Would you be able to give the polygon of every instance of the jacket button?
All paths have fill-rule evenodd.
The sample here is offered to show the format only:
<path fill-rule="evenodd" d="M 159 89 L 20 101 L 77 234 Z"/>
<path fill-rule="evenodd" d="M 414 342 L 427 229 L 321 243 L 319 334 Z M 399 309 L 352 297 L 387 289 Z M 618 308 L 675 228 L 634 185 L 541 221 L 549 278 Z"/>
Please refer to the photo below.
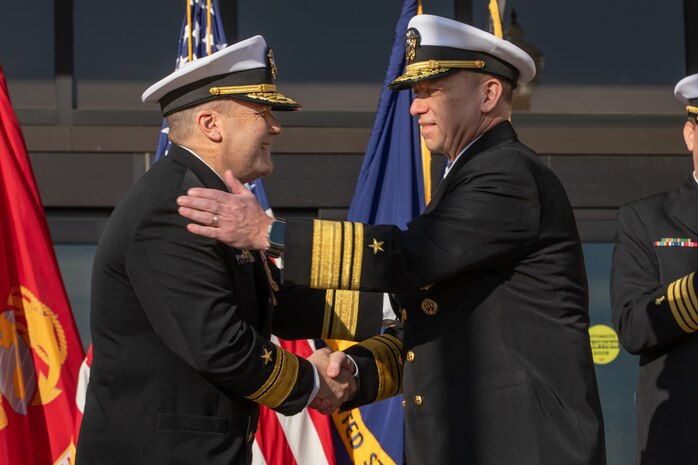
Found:
<path fill-rule="evenodd" d="M 407 402 L 404 398 L 402 401 L 402 405 L 403 409 L 406 409 L 407 407 Z"/>
<path fill-rule="evenodd" d="M 438 305 L 434 300 L 427 298 L 421 302 L 421 308 L 425 314 L 430 315 L 435 315 L 438 311 Z"/>
<path fill-rule="evenodd" d="M 423 400 L 422 396 L 418 395 L 417 394 L 414 398 L 415 405 L 420 406 L 424 405 L 423 404 Z"/>
<path fill-rule="evenodd" d="M 413 351 L 408 351 L 406 355 L 406 358 L 409 363 L 413 362 L 415 358 L 415 355 Z"/>
<path fill-rule="evenodd" d="M 403 323 L 407 320 L 407 313 L 406 309 L 403 308 L 401 312 L 401 319 Z"/>

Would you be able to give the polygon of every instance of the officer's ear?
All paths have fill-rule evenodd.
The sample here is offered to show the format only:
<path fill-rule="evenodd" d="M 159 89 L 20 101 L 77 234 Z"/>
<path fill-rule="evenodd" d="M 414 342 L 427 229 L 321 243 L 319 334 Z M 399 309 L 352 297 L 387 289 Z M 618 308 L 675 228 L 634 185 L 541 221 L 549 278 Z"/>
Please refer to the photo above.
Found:
<path fill-rule="evenodd" d="M 492 112 L 497 106 L 503 94 L 503 86 L 500 80 L 495 78 L 486 78 L 483 83 L 484 97 L 481 106 L 481 112 L 485 114 Z"/>
<path fill-rule="evenodd" d="M 196 113 L 195 118 L 195 122 L 198 129 L 209 139 L 214 142 L 220 142 L 222 139 L 222 132 L 220 128 L 220 113 L 214 110 L 206 108 Z"/>
<path fill-rule="evenodd" d="M 693 153 L 694 149 L 694 138 L 696 130 L 696 122 L 694 118 L 689 118 L 686 122 L 684 126 L 683 133 L 686 146 L 689 152 Z"/>

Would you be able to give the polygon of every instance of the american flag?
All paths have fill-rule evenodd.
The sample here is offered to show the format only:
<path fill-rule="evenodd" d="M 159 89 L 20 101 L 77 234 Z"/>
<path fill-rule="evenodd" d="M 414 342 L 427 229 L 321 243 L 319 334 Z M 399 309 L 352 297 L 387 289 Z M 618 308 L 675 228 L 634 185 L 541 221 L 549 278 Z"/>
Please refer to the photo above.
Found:
<path fill-rule="evenodd" d="M 200 57 L 207 56 L 226 47 L 227 43 L 219 14 L 216 0 L 188 0 L 188 11 L 183 20 L 180 35 L 175 70 L 183 65 Z M 167 137 L 168 129 L 164 118 L 154 159 L 157 160 L 168 153 L 170 147 L 170 143 Z"/>

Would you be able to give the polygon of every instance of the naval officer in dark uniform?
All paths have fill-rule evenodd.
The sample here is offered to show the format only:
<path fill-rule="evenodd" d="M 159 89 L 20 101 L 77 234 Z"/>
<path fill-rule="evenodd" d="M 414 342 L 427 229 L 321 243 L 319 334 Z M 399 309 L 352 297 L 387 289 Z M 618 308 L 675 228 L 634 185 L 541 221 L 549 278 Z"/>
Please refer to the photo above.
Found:
<path fill-rule="evenodd" d="M 406 231 L 392 226 L 313 220 L 290 220 L 286 223 L 266 219 L 254 201 L 230 176 L 232 195 L 196 189 L 180 200 L 182 214 L 199 223 L 187 226 L 192 232 L 218 238 L 232 245 L 259 248 L 285 246 L 284 282 L 313 287 L 391 292 L 404 325 L 404 338 L 388 334 L 370 339 L 347 350 L 360 366 L 359 393 L 345 408 L 403 392 L 407 460 L 410 465 L 457 464 L 494 465 L 600 465 L 605 463 L 603 424 L 588 336 L 587 283 L 581 246 L 572 210 L 562 185 L 550 169 L 518 137 L 510 122 L 513 87 L 531 79 L 536 72 L 532 59 L 514 44 L 462 23 L 424 14 L 410 20 L 406 41 L 407 71 L 390 85 L 394 90 L 412 89 L 416 95 L 410 111 L 418 119 L 427 148 L 445 155 L 452 165 L 424 213 L 409 224 Z M 222 219 L 218 228 L 208 227 L 213 214 Z M 243 234 L 236 224 L 258 224 Z"/>
<path fill-rule="evenodd" d="M 693 171 L 679 188 L 624 205 L 619 209 L 612 270 L 611 291 L 613 320 L 624 349 L 639 356 L 640 369 L 635 402 L 637 420 L 636 441 L 636 464 L 643 465 L 688 464 L 697 462 L 694 446 L 698 431 L 694 398 L 698 388 L 698 339 L 694 334 L 698 328 L 698 303 L 695 274 L 698 269 L 698 156 L 698 73 L 685 78 L 676 85 L 675 95 L 685 105 L 688 117 L 683 128 L 685 143 L 693 159 Z"/>
<path fill-rule="evenodd" d="M 234 248 L 212 239 L 192 235 L 185 230 L 186 220 L 177 214 L 176 198 L 194 186 L 227 190 L 220 174 L 231 168 L 246 182 L 271 172 L 270 151 L 272 139 L 281 130 L 271 110 L 295 110 L 300 105 L 276 91 L 273 54 L 259 35 L 187 64 L 146 90 L 143 101 L 159 104 L 168 121 L 173 149 L 144 175 L 114 210 L 97 247 L 93 270 L 91 324 L 93 360 L 77 454 L 77 465 L 116 464 L 170 465 L 182 464 L 246 465 L 251 462 L 252 443 L 257 425 L 259 403 L 289 416 L 324 397 L 339 405 L 355 387 L 354 377 L 344 372 L 334 380 L 325 376 L 327 358 L 313 354 L 307 361 L 270 342 L 271 329 L 284 337 L 352 336 L 362 331 L 363 323 L 346 326 L 341 318 L 331 319 L 331 304 L 323 305 L 319 313 L 302 315 L 287 302 L 326 301 L 324 290 L 288 300 L 294 291 L 277 287 L 263 253 Z M 276 289 L 285 303 L 273 308 Z M 381 324 L 378 316 L 371 334 L 377 334 Z"/>

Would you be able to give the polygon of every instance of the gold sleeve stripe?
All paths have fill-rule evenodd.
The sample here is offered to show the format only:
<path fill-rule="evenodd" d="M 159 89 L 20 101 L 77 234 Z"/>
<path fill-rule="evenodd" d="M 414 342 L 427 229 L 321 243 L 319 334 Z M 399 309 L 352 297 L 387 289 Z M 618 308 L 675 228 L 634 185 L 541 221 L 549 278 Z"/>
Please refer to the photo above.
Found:
<path fill-rule="evenodd" d="M 313 240 L 311 270 L 310 286 L 315 288 L 336 289 L 339 283 L 340 271 L 341 243 L 342 237 L 341 222 L 315 220 L 313 223 Z"/>
<path fill-rule="evenodd" d="M 361 279 L 362 265 L 364 242 L 364 235 L 363 224 L 359 223 L 354 223 L 354 251 L 353 255 L 354 259 L 352 273 L 351 285 L 350 289 L 355 290 L 359 290 Z"/>
<path fill-rule="evenodd" d="M 679 285 L 680 279 L 669 284 L 668 288 L 667 297 L 672 313 L 674 317 L 678 324 L 684 332 L 691 333 L 696 330 L 688 326 L 684 320 L 680 312 L 679 308 L 677 304 L 677 295 L 675 294 Z"/>
<path fill-rule="evenodd" d="M 682 290 L 684 282 L 686 278 L 681 278 L 683 279 L 677 281 L 674 287 L 674 295 L 678 309 L 686 325 L 694 331 L 698 329 L 698 325 L 691 317 L 687 309 L 684 304 Z"/>
<path fill-rule="evenodd" d="M 334 317 L 335 295 L 335 290 L 327 290 L 325 294 L 325 305 L 323 323 L 322 331 L 321 336 L 322 339 L 329 339 L 330 330 L 332 327 Z"/>
<path fill-rule="evenodd" d="M 332 333 L 327 337 L 332 339 L 355 340 L 358 319 L 359 303 L 359 292 L 339 290 L 335 294 L 335 301 L 334 318 L 332 328 Z"/>
<path fill-rule="evenodd" d="M 688 297 L 694 309 L 698 311 L 698 299 L 695 292 L 694 285 L 694 278 L 695 272 L 693 272 L 688 275 Z"/>
<path fill-rule="evenodd" d="M 358 322 L 359 302 L 360 293 L 355 291 L 333 290 L 326 291 L 325 310 L 322 333 L 321 338 L 326 339 L 355 340 L 357 326 Z"/>
<path fill-rule="evenodd" d="M 358 290 L 360 282 L 363 248 L 363 227 L 360 223 L 314 220 L 313 225 L 313 241 L 311 258 L 310 287 L 324 289 L 343 289 Z"/>
<path fill-rule="evenodd" d="M 397 394 L 401 391 L 402 370 L 402 364 L 401 351 L 402 345 L 399 340 L 392 336 L 388 335 L 382 335 L 363 341 L 360 345 L 370 351 L 375 359 L 378 377 L 378 388 L 376 397 L 376 401 L 391 397 Z"/>
<path fill-rule="evenodd" d="M 270 375 L 262 387 L 257 391 L 246 398 L 265 405 L 271 408 L 276 408 L 288 397 L 296 383 L 299 369 L 299 363 L 297 358 L 294 354 L 287 352 L 276 345 L 276 351 L 275 364 Z"/>
<path fill-rule="evenodd" d="M 687 320 L 690 326 L 695 327 L 695 329 L 698 329 L 698 315 L 689 295 L 688 288 L 689 279 L 692 287 L 692 276 L 688 275 L 681 279 L 681 299 L 686 309 L 686 313 L 688 316 Z"/>
<path fill-rule="evenodd" d="M 343 225 L 342 270 L 340 289 L 350 289 L 351 281 L 350 281 L 352 273 L 353 258 L 352 256 L 354 248 L 352 243 L 354 238 L 353 235 L 353 223 L 349 222 L 344 222 Z"/>

